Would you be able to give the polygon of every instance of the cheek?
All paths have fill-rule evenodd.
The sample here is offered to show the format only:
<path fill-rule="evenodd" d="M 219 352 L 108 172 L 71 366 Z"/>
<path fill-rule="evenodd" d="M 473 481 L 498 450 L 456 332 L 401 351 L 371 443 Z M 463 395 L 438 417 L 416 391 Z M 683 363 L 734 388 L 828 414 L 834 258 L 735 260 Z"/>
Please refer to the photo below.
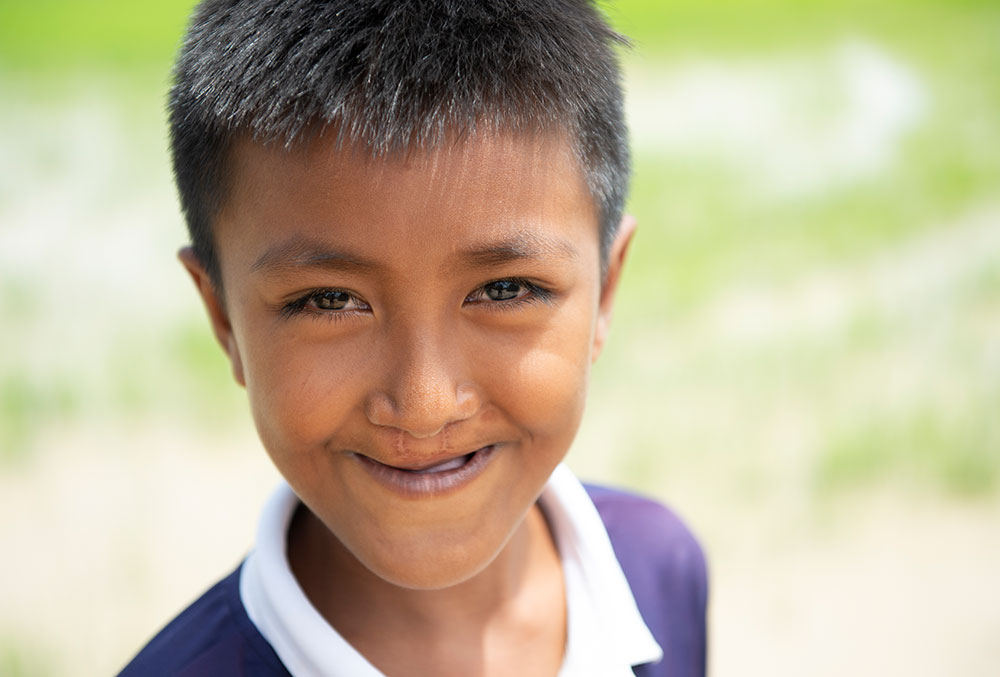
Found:
<path fill-rule="evenodd" d="M 593 326 L 592 313 L 586 312 L 586 304 L 581 308 L 568 307 L 563 309 L 546 330 L 536 335 L 527 347 L 522 344 L 514 359 L 499 364 L 494 361 L 490 368 L 495 389 L 493 400 L 511 419 L 520 423 L 539 442 L 548 441 L 565 451 L 576 432 L 584 406 L 589 375 Z"/>
<path fill-rule="evenodd" d="M 548 346 L 540 345 L 522 357 L 507 376 L 505 387 L 509 394 L 504 399 L 505 406 L 515 410 L 519 415 L 515 418 L 533 421 L 539 433 L 550 433 L 565 427 L 568 418 L 578 416 L 583 406 L 587 381 L 587 360 L 565 354 L 565 346 Z"/>
<path fill-rule="evenodd" d="M 359 398 L 355 387 L 361 382 L 360 375 L 367 369 L 365 351 L 352 350 L 347 346 L 331 342 L 307 342 L 292 336 L 288 332 L 279 330 L 259 334 L 262 338 L 248 345 L 246 364 L 246 386 L 255 422 L 265 446 L 275 459 L 294 450 L 319 446 L 326 441 L 331 431 L 336 430 L 350 414 Z"/>

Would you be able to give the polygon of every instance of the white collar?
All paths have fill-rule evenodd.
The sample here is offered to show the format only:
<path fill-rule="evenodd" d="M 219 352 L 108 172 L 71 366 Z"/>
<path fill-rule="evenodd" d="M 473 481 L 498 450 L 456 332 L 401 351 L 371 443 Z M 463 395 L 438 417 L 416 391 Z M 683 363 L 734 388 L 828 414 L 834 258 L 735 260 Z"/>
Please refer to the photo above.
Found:
<path fill-rule="evenodd" d="M 551 525 L 563 567 L 567 601 L 568 641 L 560 677 L 600 676 L 617 677 L 633 676 L 630 666 L 659 661 L 663 654 L 642 619 L 626 579 L 615 556 L 603 522 L 584 487 L 564 464 L 559 464 L 538 500 Z M 286 553 L 286 534 L 299 500 L 285 482 L 281 483 L 263 509 L 257 532 L 256 547 L 243 564 L 240 577 L 240 597 L 249 617 L 294 677 L 385 677 L 332 628 L 309 602 L 290 569 Z"/>

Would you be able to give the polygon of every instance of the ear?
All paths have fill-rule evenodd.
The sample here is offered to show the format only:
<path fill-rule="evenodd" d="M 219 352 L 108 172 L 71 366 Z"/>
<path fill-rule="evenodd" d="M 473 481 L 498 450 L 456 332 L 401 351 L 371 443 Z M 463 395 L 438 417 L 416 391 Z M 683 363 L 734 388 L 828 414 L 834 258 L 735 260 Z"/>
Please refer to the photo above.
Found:
<path fill-rule="evenodd" d="M 620 277 L 636 227 L 636 220 L 630 215 L 624 215 L 620 223 L 615 238 L 608 253 L 607 269 L 602 284 L 599 301 L 597 320 L 592 348 L 591 362 L 596 361 L 602 350 L 608 334 L 614 306 L 615 297 Z"/>
<path fill-rule="evenodd" d="M 178 257 L 192 278 L 206 308 L 215 336 L 229 358 L 234 378 L 240 385 L 245 386 L 245 381 L 241 358 L 224 303 L 220 297 L 216 286 L 196 255 L 192 247 L 188 246 L 179 250 Z"/>

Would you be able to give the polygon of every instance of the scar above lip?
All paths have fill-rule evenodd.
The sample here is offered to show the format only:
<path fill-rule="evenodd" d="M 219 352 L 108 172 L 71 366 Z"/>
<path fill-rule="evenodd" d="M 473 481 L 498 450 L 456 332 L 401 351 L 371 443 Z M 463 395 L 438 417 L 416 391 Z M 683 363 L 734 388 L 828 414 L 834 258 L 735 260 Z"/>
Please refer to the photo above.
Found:
<path fill-rule="evenodd" d="M 424 453 L 414 454 L 411 440 L 415 439 L 411 434 L 404 430 L 398 428 L 395 432 L 394 449 L 398 458 L 405 459 L 424 457 L 431 455 L 435 457 L 446 456 L 452 452 L 451 436 L 452 428 L 451 424 L 447 424 L 435 435 L 440 437 L 438 448 L 434 450 L 433 454 Z"/>

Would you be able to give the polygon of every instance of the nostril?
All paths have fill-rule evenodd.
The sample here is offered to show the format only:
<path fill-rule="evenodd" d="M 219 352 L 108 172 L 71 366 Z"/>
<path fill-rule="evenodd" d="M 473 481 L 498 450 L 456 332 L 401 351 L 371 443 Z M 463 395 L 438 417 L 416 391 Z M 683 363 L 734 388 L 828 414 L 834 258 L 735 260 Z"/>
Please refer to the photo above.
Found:
<path fill-rule="evenodd" d="M 463 384 L 458 387 L 456 394 L 456 404 L 463 417 L 470 417 L 477 411 L 480 405 L 480 400 L 477 389 L 471 384 Z"/>
<path fill-rule="evenodd" d="M 386 394 L 382 392 L 377 392 L 372 394 L 366 399 L 364 407 L 366 416 L 371 423 L 380 426 L 389 426 L 396 417 L 396 406 L 390 397 Z"/>

